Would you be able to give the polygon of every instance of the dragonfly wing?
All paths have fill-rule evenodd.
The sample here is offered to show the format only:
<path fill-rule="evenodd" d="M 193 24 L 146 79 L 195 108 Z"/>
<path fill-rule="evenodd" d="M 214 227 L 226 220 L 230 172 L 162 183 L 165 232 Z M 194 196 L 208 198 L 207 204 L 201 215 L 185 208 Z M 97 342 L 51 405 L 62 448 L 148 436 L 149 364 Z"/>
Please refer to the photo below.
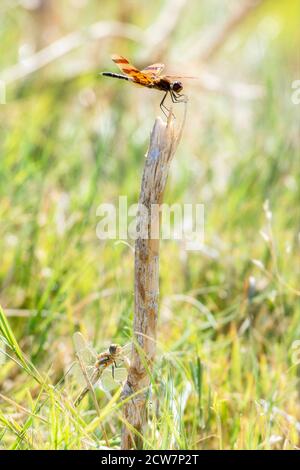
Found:
<path fill-rule="evenodd" d="M 148 86 L 152 84 L 152 75 L 149 73 L 143 73 L 138 69 L 131 64 L 129 62 L 127 59 L 121 56 L 117 55 L 112 55 L 112 59 L 123 73 L 127 75 L 133 79 L 133 81 L 143 86 Z"/>
<path fill-rule="evenodd" d="M 93 349 L 87 342 L 83 335 L 79 332 L 75 332 L 73 336 L 73 337 L 74 346 L 76 353 L 82 362 L 86 365 L 94 364 L 97 358 L 97 354 Z"/>
<path fill-rule="evenodd" d="M 87 386 L 87 382 L 79 363 L 77 361 L 72 367 L 70 371 L 71 376 L 74 377 L 75 382 L 81 387 L 83 388 L 83 387 Z M 85 373 L 86 373 L 89 380 L 91 380 L 93 376 L 95 370 L 93 366 L 87 366 L 85 369 Z"/>
<path fill-rule="evenodd" d="M 164 79 L 165 78 L 171 81 L 177 80 L 194 79 L 200 80 L 200 77 L 192 76 L 187 76 L 171 75 L 164 75 Z"/>
<path fill-rule="evenodd" d="M 132 343 L 127 343 L 127 344 L 123 346 L 121 352 L 120 356 L 121 358 L 123 357 L 127 357 L 131 355 L 132 347 Z"/>
<path fill-rule="evenodd" d="M 141 71 L 143 73 L 149 74 L 154 77 L 156 77 L 161 73 L 164 68 L 164 64 L 160 63 L 154 63 L 156 64 L 151 64 Z"/>
<path fill-rule="evenodd" d="M 109 368 L 105 370 L 102 374 L 100 379 L 98 383 L 98 386 L 102 389 L 109 391 L 119 387 L 126 380 L 128 372 L 126 368 L 122 368 L 120 367 L 114 368 L 114 378 L 112 374 L 112 369 L 110 366 Z"/>
<path fill-rule="evenodd" d="M 118 55 L 115 54 L 111 56 L 114 63 L 115 62 L 119 69 L 124 73 L 128 75 L 130 75 L 133 73 L 140 73 L 140 71 L 135 67 L 131 64 L 129 62 L 125 57 Z"/>

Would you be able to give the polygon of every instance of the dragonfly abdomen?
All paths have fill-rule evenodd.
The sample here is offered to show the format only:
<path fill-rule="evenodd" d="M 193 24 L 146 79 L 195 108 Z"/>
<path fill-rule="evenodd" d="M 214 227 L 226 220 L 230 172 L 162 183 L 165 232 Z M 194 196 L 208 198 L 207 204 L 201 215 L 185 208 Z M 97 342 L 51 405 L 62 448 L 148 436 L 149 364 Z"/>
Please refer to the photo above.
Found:
<path fill-rule="evenodd" d="M 132 81 L 132 78 L 124 75 L 110 72 L 102 72 L 102 75 L 105 76 L 121 79 L 127 80 L 128 81 Z"/>

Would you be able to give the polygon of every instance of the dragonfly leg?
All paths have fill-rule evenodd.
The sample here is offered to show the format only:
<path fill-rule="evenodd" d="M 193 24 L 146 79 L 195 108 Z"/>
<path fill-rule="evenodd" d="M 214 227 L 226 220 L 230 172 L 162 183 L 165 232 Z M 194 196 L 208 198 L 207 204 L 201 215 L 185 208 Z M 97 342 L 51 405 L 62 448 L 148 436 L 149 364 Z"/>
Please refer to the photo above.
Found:
<path fill-rule="evenodd" d="M 163 99 L 160 104 L 160 107 L 165 116 L 168 118 L 169 112 L 170 114 L 170 110 L 164 103 L 164 102 L 169 92 L 170 91 L 167 91 L 164 96 Z M 176 118 L 173 112 L 172 111 L 172 116 L 175 120 Z M 173 99 L 172 100 L 174 103 Z"/>
<path fill-rule="evenodd" d="M 164 96 L 160 104 L 160 107 L 165 116 L 168 117 L 168 114 L 166 114 L 170 111 L 169 110 L 166 106 L 165 104 L 164 106 L 164 102 L 168 94 L 168 91 L 167 91 Z"/>
<path fill-rule="evenodd" d="M 186 102 L 185 103 L 189 100 L 188 99 L 187 95 L 176 93 L 173 91 L 171 91 L 170 94 L 171 94 L 171 98 L 173 102 L 174 103 Z"/>

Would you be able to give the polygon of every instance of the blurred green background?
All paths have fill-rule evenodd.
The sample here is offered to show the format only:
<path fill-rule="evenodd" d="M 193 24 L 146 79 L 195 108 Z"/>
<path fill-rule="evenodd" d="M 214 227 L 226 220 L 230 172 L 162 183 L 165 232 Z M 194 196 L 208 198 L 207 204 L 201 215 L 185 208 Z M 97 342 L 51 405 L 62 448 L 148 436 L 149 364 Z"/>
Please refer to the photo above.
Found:
<path fill-rule="evenodd" d="M 104 445 L 119 447 L 121 419 L 115 407 L 100 390 L 97 397 L 105 416 L 97 416 L 91 399 L 85 399 L 79 410 L 71 409 L 67 384 L 54 391 L 48 386 L 60 380 L 73 360 L 72 334 L 80 329 L 100 352 L 112 341 L 124 344 L 131 335 L 133 312 L 133 252 L 127 245 L 96 239 L 97 207 L 102 203 L 117 203 L 119 195 L 127 195 L 129 204 L 137 202 L 144 160 L 153 123 L 159 112 L 161 94 L 98 75 L 102 70 L 117 71 L 109 56 L 114 52 L 128 57 L 138 68 L 162 60 L 168 73 L 199 75 L 199 80 L 184 83 L 189 102 L 185 132 L 170 171 L 164 202 L 205 204 L 205 244 L 201 252 L 187 252 L 178 241 L 161 242 L 160 297 L 157 362 L 153 377 L 153 394 L 145 447 L 172 449 L 293 449 L 299 445 L 300 415 L 296 342 L 300 339 L 299 264 L 300 180 L 299 149 L 300 104 L 293 104 L 293 82 L 300 79 L 300 0 L 239 1 L 235 0 L 161 0 L 149 1 L 113 0 L 0 0 L 0 80 L 6 84 L 6 103 L 0 106 L 0 293 L 2 342 L 11 359 L 4 355 L 0 371 L 0 444 L 2 448 L 42 449 L 95 448 Z M 44 380 L 36 380 L 33 365 Z M 180 122 L 180 104 L 175 108 Z"/>

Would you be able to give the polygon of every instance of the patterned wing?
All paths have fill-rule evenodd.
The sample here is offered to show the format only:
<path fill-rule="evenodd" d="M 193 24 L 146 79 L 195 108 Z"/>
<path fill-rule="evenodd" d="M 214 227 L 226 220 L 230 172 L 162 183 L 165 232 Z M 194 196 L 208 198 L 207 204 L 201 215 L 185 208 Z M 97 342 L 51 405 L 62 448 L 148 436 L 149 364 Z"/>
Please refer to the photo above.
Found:
<path fill-rule="evenodd" d="M 162 71 L 164 68 L 164 64 L 160 63 L 156 63 L 148 66 L 140 72 L 144 73 L 149 74 L 153 77 L 157 77 Z"/>
<path fill-rule="evenodd" d="M 147 86 L 151 85 L 153 81 L 152 79 L 152 75 L 149 73 L 142 72 L 132 65 L 131 65 L 127 59 L 121 56 L 117 55 L 112 55 L 112 59 L 123 73 L 128 76 L 131 77 L 134 82 L 143 86 Z"/>

